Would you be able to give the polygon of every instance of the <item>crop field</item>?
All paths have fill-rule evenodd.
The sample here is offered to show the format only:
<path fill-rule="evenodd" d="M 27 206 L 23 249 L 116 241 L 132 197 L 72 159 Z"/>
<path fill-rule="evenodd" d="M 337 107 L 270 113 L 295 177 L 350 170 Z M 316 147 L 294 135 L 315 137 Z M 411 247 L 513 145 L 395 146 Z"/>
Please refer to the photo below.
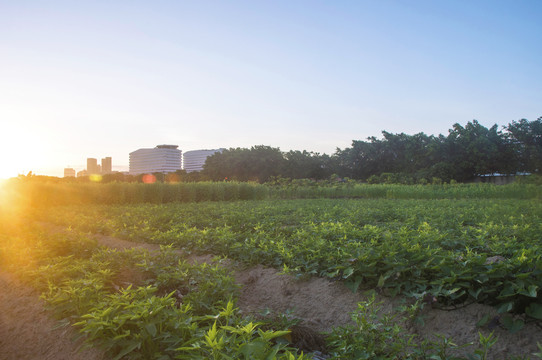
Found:
<path fill-rule="evenodd" d="M 431 187 L 385 186 L 333 189 L 282 189 L 245 188 L 246 199 L 225 198 L 227 191 L 214 184 L 214 192 L 223 198 L 207 199 L 200 184 L 200 195 L 193 195 L 192 201 L 127 201 L 126 194 L 114 201 L 66 201 L 66 191 L 49 205 L 29 208 L 16 220 L 5 217 L 0 239 L 0 268 L 16 274 L 41 292 L 53 314 L 65 324 L 74 326 L 89 344 L 103 349 L 110 358 L 178 359 L 266 359 L 453 358 L 454 339 L 428 340 L 411 336 L 405 329 L 426 308 L 448 313 L 474 304 L 491 307 L 496 314 L 477 317 L 477 331 L 481 332 L 471 349 L 456 356 L 486 359 L 496 340 L 491 331 L 496 328 L 514 334 L 529 331 L 540 335 L 542 315 L 542 205 L 538 187 L 513 185 L 508 187 L 482 186 Z M 280 313 L 271 319 L 239 311 L 236 304 L 240 289 L 231 272 L 231 266 L 242 269 L 257 266 L 272 268 L 300 282 L 316 277 L 340 284 L 357 293 L 372 292 L 352 316 L 352 324 L 337 328 L 325 335 L 325 343 L 316 353 L 293 342 L 291 331 L 295 319 Z M 99 245 L 93 234 L 140 243 L 161 245 L 159 250 L 111 250 Z M 376 298 L 402 299 L 404 306 L 383 316 Z M 210 264 L 187 262 L 182 255 L 213 255 L 220 259 Z M 519 356 L 524 358 L 542 356 L 533 340 Z M 229 266 L 220 265 L 227 257 Z"/>

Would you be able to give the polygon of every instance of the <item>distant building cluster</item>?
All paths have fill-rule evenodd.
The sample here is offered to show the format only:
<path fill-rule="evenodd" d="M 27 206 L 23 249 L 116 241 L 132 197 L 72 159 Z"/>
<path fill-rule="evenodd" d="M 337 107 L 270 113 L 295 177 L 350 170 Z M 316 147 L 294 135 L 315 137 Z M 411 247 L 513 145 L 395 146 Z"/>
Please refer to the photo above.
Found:
<path fill-rule="evenodd" d="M 75 177 L 76 175 L 76 173 L 75 169 L 71 168 L 65 168 L 64 171 L 64 177 Z"/>
<path fill-rule="evenodd" d="M 129 172 L 131 175 L 135 175 L 147 173 L 157 173 L 155 172 L 165 173 L 174 172 L 182 168 L 182 151 L 178 149 L 178 145 L 159 145 L 154 148 L 146 148 L 135 150 L 129 154 Z"/>
<path fill-rule="evenodd" d="M 200 150 L 188 151 L 183 154 L 182 150 L 178 149 L 178 145 L 159 145 L 154 148 L 140 149 L 134 151 L 129 154 L 129 173 L 132 175 L 151 173 L 168 173 L 183 169 L 188 172 L 201 171 L 207 158 L 217 152 L 221 152 L 226 149 Z"/>
<path fill-rule="evenodd" d="M 221 149 L 203 150 L 198 150 L 188 151 L 183 154 L 183 168 L 186 172 L 191 173 L 189 172 L 199 171 L 203 170 L 203 166 L 207 158 L 215 153 L 224 151 L 226 149 L 220 148 Z"/>
<path fill-rule="evenodd" d="M 187 173 L 194 172 L 203 170 L 203 166 L 208 157 L 218 152 L 223 152 L 225 148 L 213 149 L 207 149 L 187 151 L 183 154 L 182 150 L 178 149 L 178 145 L 167 145 L 163 144 L 152 148 L 142 148 L 129 153 L 129 174 L 134 175 L 154 173 L 169 173 L 184 169 Z M 101 158 L 101 165 L 96 158 L 87 158 L 87 163 L 86 168 L 77 172 L 74 168 L 64 168 L 64 177 L 80 177 L 94 175 L 103 175 L 112 173 L 112 157 Z"/>
<path fill-rule="evenodd" d="M 64 177 L 76 177 L 74 176 L 80 177 L 92 175 L 103 175 L 112 173 L 112 157 L 106 157 L 101 159 L 101 164 L 98 164 L 97 158 L 87 158 L 87 168 L 77 172 L 72 168 L 64 168 Z"/>
<path fill-rule="evenodd" d="M 87 170 L 88 175 L 97 175 L 110 174 L 112 171 L 112 159 L 111 157 L 101 158 L 101 165 L 99 164 L 98 163 L 97 159 L 93 158 L 87 158 L 87 167 L 86 172 Z"/>

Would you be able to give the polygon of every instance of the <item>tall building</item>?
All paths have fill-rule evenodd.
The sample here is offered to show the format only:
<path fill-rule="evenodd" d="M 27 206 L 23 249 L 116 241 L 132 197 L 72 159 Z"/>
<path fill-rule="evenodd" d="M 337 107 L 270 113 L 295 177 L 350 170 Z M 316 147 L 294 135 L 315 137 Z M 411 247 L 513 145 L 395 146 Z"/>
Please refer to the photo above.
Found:
<path fill-rule="evenodd" d="M 205 150 L 198 150 L 188 151 L 183 154 L 183 168 L 186 172 L 190 172 L 199 171 L 203 170 L 203 166 L 207 158 L 208 157 L 218 152 L 222 153 L 221 152 L 225 150 L 223 147 L 219 149 Z"/>
<path fill-rule="evenodd" d="M 112 173 L 112 159 L 111 157 L 101 158 L 101 173 L 104 174 L 108 174 Z"/>
<path fill-rule="evenodd" d="M 76 172 L 75 169 L 71 168 L 64 168 L 64 177 L 74 177 L 76 176 Z"/>
<path fill-rule="evenodd" d="M 87 173 L 90 175 L 100 174 L 100 168 L 97 162 L 97 159 L 93 158 L 87 158 Z"/>
<path fill-rule="evenodd" d="M 157 172 L 162 173 L 174 172 L 182 169 L 182 151 L 178 149 L 178 145 L 159 145 L 151 149 L 139 149 L 130 153 L 129 156 L 129 173 L 133 175 L 151 173 Z"/>

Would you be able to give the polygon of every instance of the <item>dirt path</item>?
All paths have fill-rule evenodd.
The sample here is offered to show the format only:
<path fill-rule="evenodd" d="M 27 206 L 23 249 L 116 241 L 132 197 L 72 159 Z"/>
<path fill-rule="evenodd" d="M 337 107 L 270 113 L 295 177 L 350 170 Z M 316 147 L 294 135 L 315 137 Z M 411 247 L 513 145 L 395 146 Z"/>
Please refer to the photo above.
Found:
<path fill-rule="evenodd" d="M 104 359 L 103 354 L 96 349 L 84 349 L 80 351 L 81 343 L 71 341 L 78 333 L 70 327 L 52 329 L 60 323 L 48 316 L 44 309 L 44 304 L 39 298 L 39 294 L 32 289 L 16 280 L 12 275 L 0 271 L 0 360 L 38 360 L 99 360 Z"/>
<path fill-rule="evenodd" d="M 353 293 L 340 282 L 334 282 L 320 278 L 311 278 L 301 282 L 287 275 L 281 275 L 277 270 L 258 266 L 241 270 L 232 262 L 229 267 L 233 270 L 236 281 L 242 285 L 238 306 L 245 314 L 256 314 L 268 309 L 272 314 L 283 314 L 288 311 L 297 318 L 301 319 L 301 342 L 306 341 L 305 347 L 318 351 L 324 337 L 317 333 L 329 331 L 333 328 L 351 323 L 349 314 L 357 309 L 357 303 L 365 299 L 361 293 Z M 9 288 L 8 295 L 2 295 L 1 301 L 0 342 L 3 351 L 0 355 L 0 359 L 98 359 L 97 353 L 81 357 L 75 351 L 77 345 L 70 342 L 71 335 L 60 330 L 45 338 L 50 328 L 57 323 L 46 323 L 41 305 L 36 305 L 37 294 L 32 294 L 4 276 L 0 285 L 4 288 Z M 477 343 L 479 330 L 486 335 L 493 330 L 500 339 L 490 352 L 490 359 L 505 359 L 515 356 L 530 356 L 537 351 L 537 341 L 542 342 L 542 329 L 534 323 L 528 324 L 518 333 L 512 334 L 498 327 L 491 330 L 477 328 L 476 323 L 485 315 L 498 316 L 493 308 L 478 304 L 474 304 L 463 308 L 451 311 L 438 310 L 427 306 L 422 312 L 425 325 L 413 327 L 410 331 L 426 338 L 433 338 L 437 334 L 452 338 L 454 342 L 459 345 L 471 342 Z M 102 235 L 93 235 L 101 245 L 121 250 L 135 247 L 144 248 L 152 251 L 160 249 L 158 245 L 132 242 Z M 189 260 L 199 262 L 212 262 L 212 256 L 187 256 Z M 380 296 L 384 309 L 390 309 L 396 300 Z M 5 357 L 4 345 L 9 353 L 18 355 Z M 64 349 L 63 353 L 56 354 L 54 349 Z M 48 226 L 52 231 L 63 231 L 61 227 L 53 229 Z M 29 328 L 29 324 L 36 324 L 39 328 L 34 331 L 35 325 Z M 178 255 L 186 257 L 181 251 L 177 251 Z M 26 308 L 35 310 L 32 314 Z M 6 310 L 12 314 L 5 315 Z M 465 348 L 470 352 L 474 349 Z M 38 357 L 32 355 L 43 354 Z"/>

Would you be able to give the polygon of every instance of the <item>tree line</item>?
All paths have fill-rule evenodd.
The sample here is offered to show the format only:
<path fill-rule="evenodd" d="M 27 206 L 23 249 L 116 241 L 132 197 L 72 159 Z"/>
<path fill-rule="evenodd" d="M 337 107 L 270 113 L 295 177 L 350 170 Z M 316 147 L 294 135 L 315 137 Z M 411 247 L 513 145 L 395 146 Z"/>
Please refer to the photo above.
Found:
<path fill-rule="evenodd" d="M 152 182 L 169 182 L 232 181 L 281 182 L 285 179 L 304 179 L 325 180 L 346 178 L 374 183 L 402 183 L 406 184 L 431 182 L 470 181 L 481 175 L 498 173 L 505 175 L 523 173 L 542 174 L 542 117 L 532 121 L 525 119 L 514 121 L 500 128 L 496 124 L 487 129 L 475 119 L 464 126 L 455 123 L 446 135 L 428 135 L 421 133 L 410 135 L 404 133 L 394 134 L 383 130 L 381 139 L 373 136 L 363 140 L 353 140 L 351 146 L 343 149 L 338 148 L 331 155 L 295 150 L 284 152 L 275 147 L 259 145 L 248 148 L 232 148 L 208 157 L 201 172 L 188 172 L 181 170 L 169 174 L 152 173 Z M 120 173 L 103 175 L 100 182 L 147 182 L 148 174 L 132 175 Z M 75 178 L 61 178 L 37 176 L 31 174 L 19 178 L 38 178 L 43 181 L 82 182 L 90 181 L 89 177 Z"/>
<path fill-rule="evenodd" d="M 390 133 L 386 131 L 382 131 L 382 138 L 370 137 L 364 141 L 354 139 L 351 146 L 344 149 L 338 149 L 331 155 L 305 151 L 295 151 L 283 152 L 278 148 L 260 145 L 249 148 L 232 148 L 208 157 L 200 177 L 214 181 L 229 180 L 266 182 L 278 178 L 299 179 L 303 178 L 320 179 L 327 179 L 332 175 L 366 181 L 377 181 L 383 177 L 393 178 L 395 182 L 407 183 L 429 181 L 434 178 L 447 182 L 453 180 L 463 182 L 485 174 L 496 174 L 539 173 L 542 169 L 542 116 L 533 122 L 526 119 L 514 121 L 499 129 L 497 125 L 487 128 L 474 119 L 463 126 L 456 122 L 446 135 L 427 135 L 422 132 L 414 135 Z"/>

